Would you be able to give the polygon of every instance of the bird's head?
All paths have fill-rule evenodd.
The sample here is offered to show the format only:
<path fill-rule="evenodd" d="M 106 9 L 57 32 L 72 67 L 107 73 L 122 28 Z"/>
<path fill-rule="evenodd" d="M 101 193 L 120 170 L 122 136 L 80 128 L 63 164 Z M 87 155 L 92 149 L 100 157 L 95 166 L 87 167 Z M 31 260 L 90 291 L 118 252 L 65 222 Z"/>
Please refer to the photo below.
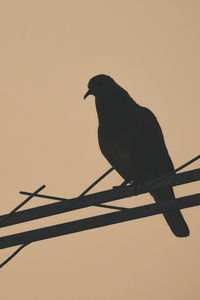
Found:
<path fill-rule="evenodd" d="M 110 77 L 106 75 L 102 74 L 95 76 L 92 78 L 90 80 L 88 84 L 88 90 L 84 97 L 85 100 L 89 95 L 93 95 L 96 96 L 101 95 L 113 88 L 116 84 L 114 80 Z"/>

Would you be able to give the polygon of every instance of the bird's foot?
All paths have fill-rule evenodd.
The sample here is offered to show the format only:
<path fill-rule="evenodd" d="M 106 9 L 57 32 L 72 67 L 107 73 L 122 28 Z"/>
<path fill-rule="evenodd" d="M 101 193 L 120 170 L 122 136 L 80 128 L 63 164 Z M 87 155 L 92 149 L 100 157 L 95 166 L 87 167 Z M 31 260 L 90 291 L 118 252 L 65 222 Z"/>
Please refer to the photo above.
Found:
<path fill-rule="evenodd" d="M 134 187 L 134 195 L 136 196 L 141 193 L 139 192 L 144 188 L 145 184 L 144 181 L 140 180 L 134 180 L 131 185 Z"/>
<path fill-rule="evenodd" d="M 120 188 L 122 186 L 120 185 L 118 186 L 113 186 L 112 189 L 116 190 Z"/>
<path fill-rule="evenodd" d="M 130 181 L 130 180 L 127 179 L 123 181 L 122 184 L 121 184 L 118 186 L 113 186 L 113 189 L 118 189 L 122 187 L 124 187 L 131 182 Z"/>

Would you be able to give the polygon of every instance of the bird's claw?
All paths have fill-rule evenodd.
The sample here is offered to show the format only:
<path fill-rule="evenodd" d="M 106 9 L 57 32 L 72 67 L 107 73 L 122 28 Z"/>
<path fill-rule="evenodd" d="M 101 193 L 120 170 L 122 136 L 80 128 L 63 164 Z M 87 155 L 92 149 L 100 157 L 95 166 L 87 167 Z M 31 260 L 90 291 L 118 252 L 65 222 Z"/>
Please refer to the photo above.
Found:
<path fill-rule="evenodd" d="M 140 192 L 144 186 L 144 182 L 143 181 L 139 181 L 135 180 L 132 184 L 132 185 L 134 188 L 134 194 L 136 197 L 139 193 L 140 195 Z"/>
<path fill-rule="evenodd" d="M 116 186 L 111 187 L 115 190 L 119 189 L 123 186 L 119 185 L 117 186 Z"/>
<path fill-rule="evenodd" d="M 129 185 L 130 181 L 128 180 L 129 179 L 125 180 L 122 182 L 123 183 L 118 186 L 113 186 L 113 189 L 117 189 L 127 186 L 128 183 Z"/>

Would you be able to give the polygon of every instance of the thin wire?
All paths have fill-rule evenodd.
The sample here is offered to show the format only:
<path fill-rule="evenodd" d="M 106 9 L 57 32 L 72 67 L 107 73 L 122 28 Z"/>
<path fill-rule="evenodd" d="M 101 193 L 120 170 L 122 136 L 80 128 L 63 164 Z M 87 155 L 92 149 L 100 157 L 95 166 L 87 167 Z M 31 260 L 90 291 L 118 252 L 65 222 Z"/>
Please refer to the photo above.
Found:
<path fill-rule="evenodd" d="M 170 173 L 164 176 L 157 181 L 147 187 L 150 187 L 154 185 L 154 184 L 159 182 L 165 179 L 184 168 L 200 158 L 200 155 L 199 155 L 194 158 L 176 169 Z M 15 212 L 30 200 L 34 196 L 46 186 L 44 185 L 38 189 L 38 190 L 33 193 L 25 200 L 13 210 L 3 219 L 1 223 L 3 222 Z M 104 178 L 115 169 L 112 167 L 101 176 L 93 183 L 83 192 L 80 195 L 77 200 L 81 197 L 83 196 L 90 190 L 99 182 Z M 12 255 L 11 255 L 2 263 L 0 264 L 0 268 L 1 268 L 5 265 L 13 258 L 25 247 L 32 243 L 29 243 L 21 245 Z M 111 208 L 111 206 L 107 205 L 103 205 L 99 204 L 98 206 L 106 207 L 107 208 Z M 120 206 L 119 209 L 125 209 L 127 208 L 122 208 Z M 113 208 L 118 208 L 113 206 Z"/>
<path fill-rule="evenodd" d="M 108 170 L 96 180 L 85 190 L 78 196 L 72 205 L 69 206 L 72 207 L 78 202 L 81 197 L 82 197 L 96 185 L 110 173 L 115 169 L 113 167 Z M 95 206 L 102 207 L 100 206 L 105 207 L 101 204 L 97 205 L 93 205 Z"/>
<path fill-rule="evenodd" d="M 185 163 L 171 172 L 163 176 L 151 184 L 150 184 L 144 187 L 148 189 L 154 186 L 154 185 L 159 183 L 164 180 L 173 175 L 179 171 L 193 163 L 195 161 L 199 159 L 200 157 L 200 155 L 199 155 L 195 157 L 191 160 L 186 163 Z"/>
<path fill-rule="evenodd" d="M 29 201 L 38 193 L 47 186 L 43 185 L 39 188 L 25 199 L 24 201 L 15 208 L 4 218 L 3 219 L 0 223 L 1 225 L 6 220 L 12 216 L 15 212 L 23 206 Z M 0 269 L 4 266 L 11 260 L 25 247 L 31 243 L 27 243 L 22 245 L 21 245 L 17 250 L 12 253 L 9 257 L 0 264 Z"/>
<path fill-rule="evenodd" d="M 4 218 L 0 224 L 6 220 L 14 213 L 20 208 L 24 205 L 40 191 L 44 188 L 45 188 L 45 185 L 43 185 L 37 190 L 33 193 L 19 205 L 14 209 Z M 110 173 L 115 169 L 112 167 L 101 176 L 94 182 L 84 191 L 82 192 L 78 198 L 78 199 L 83 196 L 90 190 L 98 183 Z M 0 268 L 1 268 L 7 264 L 13 258 L 25 247 L 32 243 L 28 243 L 22 245 L 2 263 L 0 264 Z"/>
<path fill-rule="evenodd" d="M 47 186 L 43 185 L 39 188 L 28 197 L 20 204 L 15 208 L 1 220 L 0 224 L 1 224 L 7 220 L 9 218 L 18 210 L 23 206 L 29 201 L 38 193 Z"/>
<path fill-rule="evenodd" d="M 83 196 L 90 190 L 98 183 L 110 173 L 115 169 L 113 167 L 111 168 L 107 171 L 95 181 L 85 190 L 78 196 L 78 199 Z M 54 200 L 63 201 L 68 201 L 70 200 L 65 198 L 59 197 L 51 196 L 40 194 L 36 194 L 38 195 L 34 195 L 37 197 L 50 199 Z M 32 193 L 21 191 L 18 193 L 26 195 L 30 195 Z"/>
<path fill-rule="evenodd" d="M 110 173 L 115 169 L 113 167 L 111 168 L 107 171 L 94 182 L 84 191 L 81 193 L 79 197 L 82 197 L 83 196 L 89 191 L 98 183 Z"/>
<path fill-rule="evenodd" d="M 192 163 L 200 158 L 200 155 L 199 155 L 195 157 L 191 160 L 181 166 L 174 170 L 176 171 L 173 172 L 177 172 L 176 173 L 182 169 L 186 167 Z"/>
<path fill-rule="evenodd" d="M 30 244 L 31 243 L 26 243 L 28 244 L 24 244 L 19 247 L 16 251 L 5 260 L 4 259 L 3 263 L 0 264 L 0 268 L 1 268 L 5 265 L 12 259 L 26 246 Z"/>
<path fill-rule="evenodd" d="M 173 175 L 182 169 L 186 167 L 192 163 L 200 158 L 200 155 L 198 155 L 191 160 L 186 163 L 185 163 L 176 169 L 169 173 L 163 176 L 156 180 L 152 183 L 144 187 L 146 188 L 150 188 L 156 184 L 164 180 Z M 111 168 L 100 177 L 83 192 L 77 199 L 77 200 L 82 196 L 83 196 L 95 185 L 102 179 L 111 172 L 115 168 Z M 38 197 L 55 200 L 62 201 L 69 201 L 69 199 L 58 197 L 41 194 L 36 195 L 36 197 Z M 23 191 L 20 191 L 20 194 L 28 195 L 32 194 L 31 193 Z M 126 181 L 124 181 L 119 187 L 124 185 Z M 104 206 L 101 204 L 97 204 L 99 205 L 94 205 L 97 206 Z M 137 194 L 136 192 L 135 196 Z M 74 203 L 73 204 L 74 206 Z"/>

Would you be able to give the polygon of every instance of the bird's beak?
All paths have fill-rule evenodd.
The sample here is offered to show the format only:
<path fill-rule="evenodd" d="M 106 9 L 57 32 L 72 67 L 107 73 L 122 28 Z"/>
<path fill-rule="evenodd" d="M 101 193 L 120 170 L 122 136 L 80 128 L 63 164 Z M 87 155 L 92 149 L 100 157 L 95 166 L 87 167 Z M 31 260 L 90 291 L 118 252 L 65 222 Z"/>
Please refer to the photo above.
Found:
<path fill-rule="evenodd" d="M 90 94 L 91 96 L 91 93 L 89 89 L 85 95 L 84 94 L 84 99 L 86 99 Z"/>

